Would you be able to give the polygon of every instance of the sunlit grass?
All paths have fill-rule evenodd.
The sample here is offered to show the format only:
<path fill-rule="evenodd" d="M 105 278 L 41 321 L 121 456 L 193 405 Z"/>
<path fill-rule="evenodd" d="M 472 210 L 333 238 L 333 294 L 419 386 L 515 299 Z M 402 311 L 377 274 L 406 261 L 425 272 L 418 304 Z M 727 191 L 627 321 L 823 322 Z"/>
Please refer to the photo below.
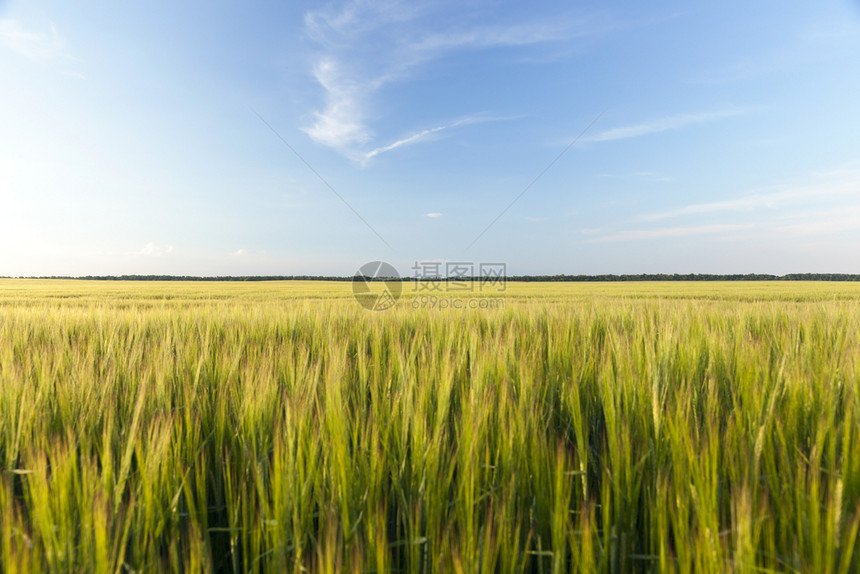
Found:
<path fill-rule="evenodd" d="M 470 311 L 413 309 L 409 287 L 395 310 L 368 313 L 352 300 L 349 282 L 139 283 L 3 280 L 0 291 L 0 572 L 214 571 L 587 572 L 856 571 L 860 496 L 860 285 L 827 283 L 508 284 L 504 308 Z"/>

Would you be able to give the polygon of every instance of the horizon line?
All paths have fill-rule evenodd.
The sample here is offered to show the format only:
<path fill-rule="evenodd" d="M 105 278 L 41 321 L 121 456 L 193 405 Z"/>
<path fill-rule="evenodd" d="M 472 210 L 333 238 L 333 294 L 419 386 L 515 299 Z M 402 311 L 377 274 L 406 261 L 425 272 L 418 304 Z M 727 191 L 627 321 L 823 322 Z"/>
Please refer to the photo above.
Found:
<path fill-rule="evenodd" d="M 680 281 L 836 281 L 854 282 L 860 281 L 860 273 L 816 272 L 796 272 L 783 274 L 759 273 L 639 273 L 569 274 L 530 274 L 495 277 L 489 279 L 515 282 L 567 282 Z M 0 279 L 25 280 L 134 281 L 184 281 L 188 282 L 201 281 L 218 282 L 261 281 L 350 281 L 359 276 L 364 280 L 409 282 L 426 281 L 477 281 L 488 280 L 488 277 L 474 276 L 453 276 L 425 277 L 402 276 L 394 277 L 370 277 L 357 274 L 351 275 L 220 275 L 216 276 L 190 275 L 131 274 L 126 275 L 34 276 L 0 276 Z"/>

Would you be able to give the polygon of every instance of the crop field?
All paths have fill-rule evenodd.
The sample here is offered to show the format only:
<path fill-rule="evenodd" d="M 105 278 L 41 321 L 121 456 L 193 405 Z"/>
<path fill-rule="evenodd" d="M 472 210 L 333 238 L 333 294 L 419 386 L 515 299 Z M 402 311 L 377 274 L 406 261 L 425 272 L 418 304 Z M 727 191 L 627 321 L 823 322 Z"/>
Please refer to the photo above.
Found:
<path fill-rule="evenodd" d="M 393 310 L 368 312 L 353 300 L 349 282 L 166 283 L 0 280 L 0 572 L 778 572 L 855 572 L 860 570 L 860 283 L 510 283 L 491 309 L 445 309 L 416 305 L 409 287 Z"/>

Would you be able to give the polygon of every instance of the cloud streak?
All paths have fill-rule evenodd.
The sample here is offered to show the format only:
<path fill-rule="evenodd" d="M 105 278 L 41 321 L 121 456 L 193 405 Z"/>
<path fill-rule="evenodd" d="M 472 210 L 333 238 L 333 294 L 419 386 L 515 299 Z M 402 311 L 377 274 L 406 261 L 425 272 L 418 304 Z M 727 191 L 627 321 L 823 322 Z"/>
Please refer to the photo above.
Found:
<path fill-rule="evenodd" d="M 154 242 L 149 242 L 140 250 L 136 252 L 136 255 L 148 257 L 160 257 L 171 254 L 174 248 L 173 245 L 165 245 L 157 244 Z"/>
<path fill-rule="evenodd" d="M 325 109 L 313 113 L 315 120 L 313 124 L 303 129 L 312 139 L 324 145 L 339 149 L 366 143 L 371 138 L 364 122 L 361 101 L 365 88 L 358 84 L 345 79 L 337 61 L 332 58 L 324 58 L 315 65 L 313 74 L 316 80 L 325 90 Z"/>
<path fill-rule="evenodd" d="M 860 207 L 835 210 L 826 210 L 809 213 L 805 213 L 798 217 L 792 222 L 784 222 L 775 226 L 775 231 L 796 236 L 812 236 L 842 233 L 847 231 L 860 232 Z"/>
<path fill-rule="evenodd" d="M 396 141 L 392 143 L 372 150 L 364 154 L 364 161 L 369 160 L 379 155 L 396 149 L 403 146 L 414 144 L 427 139 L 439 132 L 461 126 L 488 122 L 505 121 L 516 119 L 522 116 L 499 117 L 495 117 L 479 115 L 474 115 L 458 119 L 450 123 L 419 131 L 402 139 Z"/>
<path fill-rule="evenodd" d="M 582 139 L 586 142 L 603 142 L 637 138 L 653 134 L 682 129 L 688 127 L 747 114 L 747 110 L 731 108 L 727 109 L 677 115 L 666 117 L 648 122 L 613 128 L 600 132 L 592 136 Z"/>
<path fill-rule="evenodd" d="M 570 38 L 570 31 L 568 26 L 556 23 L 551 24 L 539 23 L 526 23 L 514 26 L 493 26 L 481 27 L 452 32 L 434 33 L 420 39 L 412 45 L 411 49 L 420 52 L 428 52 L 435 53 L 440 51 L 467 48 L 481 48 L 523 46 L 532 44 L 558 41 Z M 583 31 L 576 35 L 585 35 Z"/>
<path fill-rule="evenodd" d="M 673 226 L 645 229 L 630 229 L 605 233 L 589 240 L 590 243 L 603 243 L 641 241 L 664 238 L 676 238 L 699 235 L 727 234 L 747 230 L 754 231 L 756 237 L 776 238 L 816 236 L 851 233 L 860 234 L 860 205 L 856 204 L 860 192 L 860 170 L 840 170 L 816 175 L 813 182 L 805 185 L 783 186 L 773 191 L 721 201 L 693 204 L 666 211 L 641 215 L 635 219 L 641 223 L 661 221 L 674 218 L 690 219 L 696 216 L 706 216 L 708 220 L 698 225 Z M 735 221 L 715 222 L 716 217 L 734 215 Z M 738 214 L 744 214 L 744 221 L 737 221 Z"/>
<path fill-rule="evenodd" d="M 46 61 L 68 59 L 69 56 L 55 27 L 51 24 L 49 32 L 37 32 L 26 29 L 17 20 L 9 19 L 0 19 L 0 44 L 4 45 L 9 49 L 29 59 L 37 61 Z"/>
<path fill-rule="evenodd" d="M 693 204 L 665 211 L 646 214 L 639 216 L 639 221 L 655 221 L 683 216 L 713 214 L 723 212 L 742 212 L 760 209 L 775 209 L 788 205 L 813 200 L 819 201 L 860 194 L 860 170 L 844 170 L 834 174 L 824 174 L 817 179 L 821 180 L 809 185 L 784 187 L 772 192 L 756 194 L 722 201 Z"/>
<path fill-rule="evenodd" d="M 487 25 L 461 15 L 453 19 L 461 24 L 443 29 L 433 24 L 439 5 L 419 5 L 393 0 L 372 3 L 356 0 L 334 9 L 330 8 L 308 12 L 304 19 L 306 36 L 319 46 L 320 51 L 312 60 L 312 77 L 322 89 L 323 104 L 311 112 L 312 122 L 301 129 L 312 139 L 361 163 L 404 146 L 418 143 L 443 130 L 471 122 L 459 121 L 422 130 L 386 145 L 372 144 L 376 138 L 370 126 L 371 111 L 378 103 L 379 90 L 389 84 L 407 79 L 421 65 L 444 57 L 458 50 L 477 50 L 498 47 L 523 46 L 563 41 L 594 32 L 585 21 L 521 22 L 505 25 Z"/>
<path fill-rule="evenodd" d="M 365 154 L 365 159 L 370 159 L 378 155 L 398 148 L 405 145 L 416 143 L 424 139 L 433 134 L 457 125 L 456 123 L 445 126 L 439 126 L 432 128 L 423 130 L 403 139 L 394 142 L 390 144 L 370 151 Z"/>
<path fill-rule="evenodd" d="M 677 238 L 690 236 L 716 234 L 725 233 L 749 229 L 754 226 L 750 224 L 717 224 L 683 227 L 675 227 L 652 229 L 627 230 L 589 240 L 590 243 L 624 242 L 666 238 Z"/>

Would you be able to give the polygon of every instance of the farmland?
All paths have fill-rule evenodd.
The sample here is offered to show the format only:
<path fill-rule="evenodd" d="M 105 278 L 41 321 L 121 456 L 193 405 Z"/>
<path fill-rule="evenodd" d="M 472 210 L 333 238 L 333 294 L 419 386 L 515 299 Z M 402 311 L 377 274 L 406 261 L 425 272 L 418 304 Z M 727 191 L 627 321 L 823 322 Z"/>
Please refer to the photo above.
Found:
<path fill-rule="evenodd" d="M 185 283 L 0 280 L 0 572 L 284 572 L 586 572 L 857 571 L 860 518 L 860 284 L 790 282 L 569 284 L 509 283 L 502 304 L 479 310 L 415 308 L 409 288 L 393 310 L 368 312 L 354 302 L 348 282 Z"/>

